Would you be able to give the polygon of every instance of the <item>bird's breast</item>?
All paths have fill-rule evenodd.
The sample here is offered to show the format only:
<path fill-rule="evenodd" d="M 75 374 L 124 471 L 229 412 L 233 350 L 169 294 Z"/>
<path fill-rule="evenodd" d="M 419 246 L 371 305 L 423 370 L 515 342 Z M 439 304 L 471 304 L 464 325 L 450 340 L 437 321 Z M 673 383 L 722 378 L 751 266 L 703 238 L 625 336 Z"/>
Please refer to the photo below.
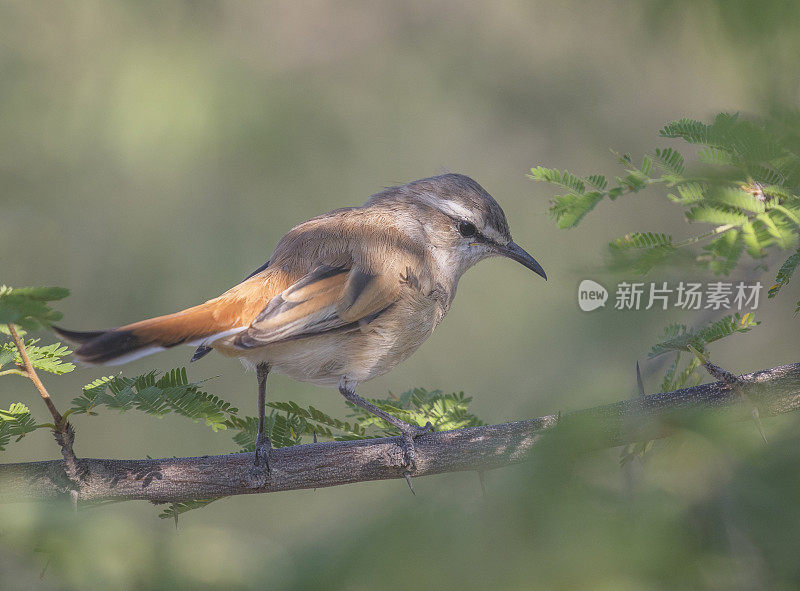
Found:
<path fill-rule="evenodd" d="M 296 380 L 328 386 L 336 386 L 342 377 L 361 382 L 385 374 L 413 354 L 432 333 L 448 310 L 450 300 L 445 291 L 437 290 L 426 293 L 416 290 L 410 290 L 395 303 L 372 320 L 346 331 L 326 333 L 272 344 L 245 352 L 240 350 L 237 355 L 247 365 L 267 362 L 275 372 L 282 373 Z"/>

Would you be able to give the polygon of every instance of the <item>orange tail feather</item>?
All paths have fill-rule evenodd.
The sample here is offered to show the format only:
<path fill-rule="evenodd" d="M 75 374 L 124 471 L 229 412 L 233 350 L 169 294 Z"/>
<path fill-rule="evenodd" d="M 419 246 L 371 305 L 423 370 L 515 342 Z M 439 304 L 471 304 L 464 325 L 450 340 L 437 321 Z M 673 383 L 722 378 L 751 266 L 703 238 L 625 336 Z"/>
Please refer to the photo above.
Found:
<path fill-rule="evenodd" d="M 74 354 L 80 361 L 90 364 L 119 364 L 181 344 L 200 344 L 204 339 L 234 328 L 232 320 L 239 320 L 227 314 L 220 315 L 216 305 L 212 301 L 180 312 L 145 320 L 121 327 L 103 331 L 76 332 L 53 326 L 55 331 L 61 338 L 78 346 Z"/>

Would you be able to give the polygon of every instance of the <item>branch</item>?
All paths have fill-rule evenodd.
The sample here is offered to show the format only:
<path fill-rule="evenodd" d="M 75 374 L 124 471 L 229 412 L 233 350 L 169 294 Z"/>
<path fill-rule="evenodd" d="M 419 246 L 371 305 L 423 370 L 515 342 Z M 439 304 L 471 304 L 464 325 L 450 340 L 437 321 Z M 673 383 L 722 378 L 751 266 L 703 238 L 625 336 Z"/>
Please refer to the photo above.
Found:
<path fill-rule="evenodd" d="M 67 476 L 73 483 L 71 495 L 75 498 L 75 488 L 81 475 L 81 469 L 78 465 L 73 449 L 74 431 L 70 423 L 66 421 L 56 408 L 47 390 L 33 367 L 24 344 L 13 324 L 7 324 L 10 335 L 20 355 L 24 369 L 24 376 L 29 378 L 39 392 L 53 419 L 54 427 L 52 431 L 55 439 L 61 448 L 63 459 L 63 468 Z"/>
<path fill-rule="evenodd" d="M 417 440 L 417 468 L 415 477 L 458 471 L 483 471 L 523 461 L 544 435 L 558 425 L 578 425 L 587 436 L 586 450 L 605 448 L 669 435 L 690 411 L 727 413 L 731 420 L 749 420 L 752 404 L 758 404 L 764 415 L 775 415 L 800 408 L 800 367 L 799 363 L 765 370 L 741 376 L 735 384 L 719 382 L 626 400 L 604 406 L 517 422 L 427 434 Z M 400 437 L 367 440 L 313 443 L 274 450 L 271 457 L 272 473 L 264 486 L 254 487 L 251 483 L 252 454 L 137 460 L 81 459 L 77 462 L 83 473 L 77 491 L 79 500 L 88 502 L 134 500 L 165 502 L 324 487 L 375 480 L 402 478 L 404 469 Z M 0 465 L 0 503 L 28 499 L 55 499 L 67 494 L 69 489 L 59 460 Z M 749 404 L 740 404 L 745 397 Z"/>

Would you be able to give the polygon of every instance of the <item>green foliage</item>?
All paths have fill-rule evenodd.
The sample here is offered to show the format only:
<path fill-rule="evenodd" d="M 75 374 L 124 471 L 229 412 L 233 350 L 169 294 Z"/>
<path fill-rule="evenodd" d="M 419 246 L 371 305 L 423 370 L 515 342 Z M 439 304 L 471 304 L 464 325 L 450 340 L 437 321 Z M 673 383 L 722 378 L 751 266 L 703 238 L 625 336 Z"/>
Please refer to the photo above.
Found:
<path fill-rule="evenodd" d="M 186 368 L 178 368 L 159 376 L 155 370 L 133 378 L 121 376 L 100 378 L 85 386 L 81 395 L 73 399 L 69 413 L 81 413 L 94 416 L 98 407 L 103 406 L 123 412 L 134 409 L 159 417 L 173 412 L 196 421 L 202 420 L 214 431 L 228 429 L 230 417 L 236 414 L 238 410 L 218 397 L 200 390 L 197 384 L 188 382 Z"/>
<path fill-rule="evenodd" d="M 229 420 L 229 427 L 237 430 L 233 437 L 233 441 L 239 446 L 239 452 L 251 452 L 255 450 L 255 443 L 257 438 L 258 424 L 258 418 L 249 416 L 247 417 L 231 417 Z M 272 420 L 272 413 L 269 418 L 270 420 L 265 426 L 269 432 L 269 427 Z M 276 447 L 284 447 L 276 441 L 272 444 Z"/>
<path fill-rule="evenodd" d="M 745 253 L 754 259 L 763 259 L 771 248 L 797 249 L 800 225 L 800 118 L 797 113 L 777 113 L 763 120 L 748 120 L 736 114 L 720 113 L 710 125 L 691 119 L 681 119 L 668 124 L 659 132 L 662 137 L 681 140 L 698 148 L 699 165 L 689 175 L 683 154 L 673 147 L 658 148 L 643 157 L 641 166 L 635 167 L 629 154 L 617 155 L 627 174 L 610 188 L 604 176 L 596 174 L 584 179 L 572 173 L 541 167 L 533 168 L 529 178 L 556 185 L 567 192 L 554 197 L 550 209 L 560 228 L 574 227 L 604 198 L 614 199 L 620 195 L 637 192 L 650 185 L 659 184 L 669 188 L 668 199 L 683 208 L 687 222 L 712 225 L 709 231 L 675 242 L 659 232 L 629 234 L 611 242 L 611 268 L 645 274 L 658 267 L 687 259 L 676 255 L 679 249 L 687 250 L 696 264 L 716 274 L 728 275 L 736 268 Z M 777 279 L 772 291 L 773 297 L 786 281 Z M 787 272 L 795 267 L 791 256 L 784 266 Z M 701 250 L 692 250 L 693 246 L 704 243 Z M 628 249 L 639 249 L 640 253 L 634 254 Z M 789 277 L 791 273 L 783 272 L 781 278 Z M 585 191 L 589 184 L 596 190 Z"/>
<path fill-rule="evenodd" d="M 356 422 L 343 421 L 335 418 L 312 406 L 303 407 L 293 402 L 272 402 L 267 404 L 272 408 L 283 411 L 288 415 L 297 417 L 301 419 L 301 433 L 310 434 L 314 433 L 330 439 L 337 440 L 365 439 L 369 437 L 364 428 Z"/>
<path fill-rule="evenodd" d="M 169 504 L 158 516 L 160 519 L 174 519 L 177 525 L 178 516 L 188 511 L 205 507 L 219 498 L 215 499 L 198 499 L 182 501 Z"/>
<path fill-rule="evenodd" d="M 69 362 L 62 361 L 63 358 L 73 352 L 59 342 L 43 346 L 38 346 L 39 339 L 25 340 L 24 345 L 31 364 L 37 370 L 59 375 L 71 372 L 75 369 L 75 365 Z M 22 359 L 16 346 L 10 342 L 0 343 L 0 367 L 12 362 L 17 365 L 22 365 Z"/>
<path fill-rule="evenodd" d="M 2 343 L 0 346 L 0 369 L 4 366 L 16 360 L 18 352 L 15 346 L 11 343 Z"/>
<path fill-rule="evenodd" d="M 472 398 L 465 396 L 463 392 L 445 394 L 440 390 L 429 391 L 422 388 L 415 388 L 395 397 L 384 399 L 370 399 L 372 403 L 383 410 L 411 424 L 423 426 L 430 422 L 436 432 L 481 425 L 485 424 L 467 410 Z M 374 426 L 380 433 L 388 435 L 399 435 L 399 430 L 378 417 L 359 407 L 348 403 L 353 411 L 353 415 L 361 426 Z"/>
<path fill-rule="evenodd" d="M 735 267 L 745 247 L 744 233 L 733 229 L 732 231 L 726 232 L 703 247 L 709 254 L 708 263 L 710 270 L 716 274 L 728 275 Z"/>
<path fill-rule="evenodd" d="M 759 323 L 754 320 L 752 312 L 742 315 L 737 313 L 712 322 L 697 330 L 693 330 L 682 324 L 672 324 L 666 327 L 663 339 L 652 347 L 648 357 L 653 358 L 671 351 L 682 351 L 689 352 L 691 347 L 702 353 L 705 352 L 708 344 L 734 334 L 747 332 Z"/>
<path fill-rule="evenodd" d="M 748 212 L 752 214 L 759 214 L 767 212 L 765 202 L 758 198 L 754 197 L 752 193 L 744 190 L 740 187 L 732 187 L 722 186 L 713 191 L 706 190 L 708 201 L 718 207 L 723 205 L 731 209 L 727 210 L 734 213 L 743 212 Z M 737 223 L 741 221 L 738 217 L 735 221 Z"/>
<path fill-rule="evenodd" d="M 289 413 L 282 414 L 272 411 L 265 419 L 265 428 L 273 447 L 278 448 L 287 447 L 300 444 L 302 435 L 306 432 L 306 425 L 304 419 L 295 414 Z M 239 445 L 239 452 L 250 452 L 255 450 L 258 428 L 258 417 L 245 417 L 231 416 L 227 426 L 238 431 L 233 438 L 234 442 Z"/>
<path fill-rule="evenodd" d="M 672 148 L 656 148 L 654 152 L 654 158 L 657 165 L 666 172 L 676 175 L 676 178 L 684 174 L 685 170 L 685 166 L 684 159 L 681 153 Z"/>
<path fill-rule="evenodd" d="M 759 123 L 740 118 L 738 114 L 719 113 L 713 123 L 707 125 L 697 121 L 685 118 L 666 125 L 660 132 L 661 136 L 669 138 L 679 138 L 691 144 L 701 145 L 725 156 L 725 160 L 732 166 L 740 168 L 760 182 L 771 183 L 778 177 L 786 178 L 788 159 L 797 163 L 797 156 L 784 147 L 779 133 L 770 128 L 769 123 Z M 764 176 L 758 177 L 759 172 Z"/>
<path fill-rule="evenodd" d="M 727 210 L 715 205 L 698 205 L 686 212 L 686 218 L 691 221 L 696 222 L 704 222 L 716 225 L 728 225 L 738 227 L 749 221 L 745 215 L 733 210 Z"/>
<path fill-rule="evenodd" d="M 14 324 L 30 331 L 43 328 L 61 319 L 62 315 L 48 306 L 47 302 L 63 299 L 70 293 L 67 289 L 56 287 L 35 287 L 13 288 L 3 285 L 0 288 L 0 324 Z"/>
<path fill-rule="evenodd" d="M 617 185 L 609 189 L 606 177 L 602 175 L 592 175 L 583 180 L 568 171 L 561 171 L 540 166 L 532 169 L 528 177 L 534 180 L 551 183 L 565 189 L 566 193 L 554 197 L 550 211 L 560 228 L 571 228 L 577 226 L 584 216 L 590 212 L 604 197 L 614 199 L 626 192 L 636 192 L 647 186 L 651 180 L 649 175 L 652 170 L 652 159 L 646 155 L 641 168 L 629 168 L 627 177 L 617 179 Z M 624 155 L 619 158 L 626 165 L 631 165 L 630 156 Z M 586 184 L 592 186 L 596 190 L 586 191 Z"/>
<path fill-rule="evenodd" d="M 667 392 L 700 384 L 701 377 L 697 371 L 701 364 L 700 358 L 693 354 L 681 370 L 682 363 L 681 351 L 677 351 L 673 362 L 666 371 L 661 386 L 661 392 Z"/>
<path fill-rule="evenodd" d="M 680 205 L 687 206 L 703 201 L 707 189 L 707 185 L 703 183 L 690 181 L 675 186 L 678 192 L 677 196 L 671 193 L 667 195 L 670 200 Z"/>
<path fill-rule="evenodd" d="M 18 441 L 27 434 L 32 432 L 38 428 L 36 421 L 32 416 L 28 407 L 22 403 L 18 402 L 11 404 L 8 410 L 4 410 L 0 409 L 0 451 L 4 450 L 13 436 Z"/>
<path fill-rule="evenodd" d="M 787 259 L 778 271 L 775 284 L 771 286 L 768 292 L 768 298 L 774 298 L 783 287 L 788 284 L 797 268 L 800 264 L 800 248 L 798 251 Z"/>
<path fill-rule="evenodd" d="M 609 243 L 612 256 L 612 268 L 624 269 L 633 268 L 640 274 L 645 274 L 651 269 L 662 264 L 668 259 L 672 258 L 678 251 L 672 241 L 672 237 L 662 233 L 645 232 L 628 234 Z"/>
<path fill-rule="evenodd" d="M 529 178 L 546 182 L 560 186 L 570 192 L 579 195 L 586 193 L 584 181 L 568 171 L 561 171 L 540 166 L 532 169 Z M 604 188 L 607 183 L 605 178 L 598 175 L 593 176 L 594 182 L 589 183 L 597 186 L 599 183 Z"/>
<path fill-rule="evenodd" d="M 629 234 L 617 239 L 610 243 L 611 248 L 625 249 L 634 248 L 645 249 L 657 247 L 673 247 L 672 237 L 662 233 L 660 234 L 648 232 L 646 233 L 637 233 Z"/>
<path fill-rule="evenodd" d="M 559 228 L 570 228 L 576 226 L 586 214 L 590 212 L 602 198 L 602 193 L 593 190 L 593 192 L 581 194 L 567 194 L 563 196 L 555 196 L 551 211 L 557 220 Z"/>

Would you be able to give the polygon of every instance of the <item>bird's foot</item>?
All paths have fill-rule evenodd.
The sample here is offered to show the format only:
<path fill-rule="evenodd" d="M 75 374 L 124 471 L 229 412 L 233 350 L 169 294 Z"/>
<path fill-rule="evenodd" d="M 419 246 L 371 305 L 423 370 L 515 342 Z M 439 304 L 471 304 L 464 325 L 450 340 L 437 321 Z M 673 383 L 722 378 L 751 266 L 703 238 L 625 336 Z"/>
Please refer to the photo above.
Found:
<path fill-rule="evenodd" d="M 253 465 L 249 470 L 248 479 L 248 483 L 253 487 L 258 488 L 264 486 L 267 480 L 271 475 L 271 466 L 270 461 L 272 448 L 269 438 L 259 435 L 255 447 Z"/>
<path fill-rule="evenodd" d="M 403 440 L 403 446 L 405 465 L 408 473 L 413 473 L 416 469 L 416 460 L 417 458 L 414 440 L 419 437 L 433 431 L 433 425 L 429 422 L 423 427 L 406 423 L 404 427 L 400 427 Z"/>
<path fill-rule="evenodd" d="M 264 466 L 267 472 L 271 471 L 270 464 L 270 459 L 272 448 L 270 438 L 259 432 L 255 445 L 254 458 L 254 466 L 257 467 Z"/>

